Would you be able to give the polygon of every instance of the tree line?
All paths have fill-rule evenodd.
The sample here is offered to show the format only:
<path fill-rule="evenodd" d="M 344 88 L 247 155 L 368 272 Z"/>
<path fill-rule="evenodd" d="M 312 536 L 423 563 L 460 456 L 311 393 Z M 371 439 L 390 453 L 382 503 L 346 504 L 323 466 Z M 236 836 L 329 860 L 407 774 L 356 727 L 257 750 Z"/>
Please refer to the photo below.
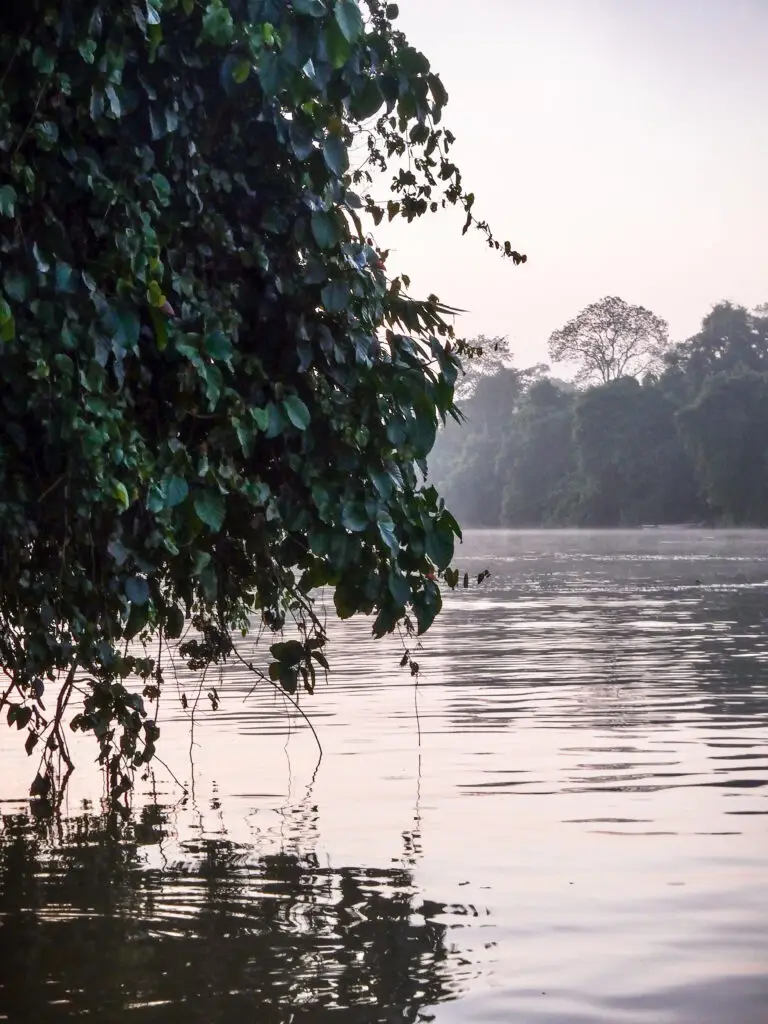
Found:
<path fill-rule="evenodd" d="M 768 523 L 768 305 L 751 310 L 728 302 L 718 303 L 703 319 L 700 330 L 685 342 L 669 344 L 666 323 L 646 309 L 610 296 L 591 305 L 549 338 L 550 358 L 576 366 L 573 383 L 550 376 L 548 366 L 514 369 L 504 339 L 477 339 L 485 355 L 466 374 L 458 391 L 463 422 L 451 422 L 440 433 L 430 461 L 430 473 L 453 512 L 464 524 L 480 526 L 578 526 L 609 527 L 699 522 L 728 525 L 764 525 Z"/>

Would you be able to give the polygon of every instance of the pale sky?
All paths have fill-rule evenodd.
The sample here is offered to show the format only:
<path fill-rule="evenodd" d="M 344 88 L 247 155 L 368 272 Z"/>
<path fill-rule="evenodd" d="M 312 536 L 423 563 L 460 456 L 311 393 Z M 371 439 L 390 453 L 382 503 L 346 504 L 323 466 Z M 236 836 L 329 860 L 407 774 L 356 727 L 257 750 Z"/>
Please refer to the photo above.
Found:
<path fill-rule="evenodd" d="M 498 236 L 529 256 L 528 265 L 516 268 L 491 253 L 475 232 L 461 238 L 459 214 L 439 213 L 407 226 L 377 229 L 376 240 L 392 246 L 389 270 L 411 274 L 413 294 L 435 293 L 446 303 L 469 310 L 456 324 L 461 335 L 509 335 L 518 366 L 546 359 L 547 336 L 589 303 L 609 293 L 646 306 L 669 321 L 671 338 L 679 341 L 695 332 L 709 308 L 724 297 L 749 306 L 768 301 L 768 0 L 471 0 L 400 0 L 399 25 L 439 72 L 451 98 L 443 122 L 458 136 L 453 155 L 476 198 L 475 212 L 490 221 Z"/>

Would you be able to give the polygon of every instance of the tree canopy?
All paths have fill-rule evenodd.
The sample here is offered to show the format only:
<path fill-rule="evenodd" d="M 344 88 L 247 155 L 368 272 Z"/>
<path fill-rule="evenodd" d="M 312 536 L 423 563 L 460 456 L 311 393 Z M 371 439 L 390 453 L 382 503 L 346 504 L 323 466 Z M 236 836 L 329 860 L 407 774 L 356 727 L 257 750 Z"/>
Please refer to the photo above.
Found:
<path fill-rule="evenodd" d="M 606 383 L 624 376 L 640 376 L 657 369 L 668 340 L 668 328 L 665 321 L 642 306 L 629 304 L 619 297 L 608 296 L 588 306 L 561 328 L 553 332 L 549 340 L 550 358 L 555 362 L 572 361 L 578 364 L 577 379 L 579 383 Z"/>
<path fill-rule="evenodd" d="M 0 12 L 0 398 L 0 666 L 5 678 L 0 697 L 10 725 L 25 731 L 27 751 L 45 751 L 33 791 L 44 796 L 52 782 L 45 765 L 55 749 L 68 759 L 63 717 L 75 687 L 85 696 L 72 727 L 94 732 L 115 793 L 129 787 L 132 770 L 151 761 L 159 732 L 150 707 L 163 687 L 163 645 L 182 638 L 181 652 L 197 670 L 238 655 L 233 639 L 242 631 L 297 625 L 296 638 L 275 642 L 258 670 L 289 693 L 314 687 L 317 672 L 326 670 L 325 631 L 312 606 L 315 588 L 333 585 L 337 614 L 372 613 L 377 636 L 401 623 L 422 633 L 442 605 L 437 577 L 450 563 L 459 525 L 424 478 L 438 424 L 451 415 L 462 344 L 454 339 L 439 300 L 409 298 L 407 277 L 391 279 L 367 226 L 398 216 L 410 219 L 456 204 L 491 246 L 518 264 L 526 259 L 477 220 L 450 151 L 454 136 L 440 124 L 447 92 L 426 58 L 393 25 L 398 6 L 373 0 L 105 0 L 57 5 L 31 0 Z M 372 174 L 391 172 L 390 197 L 378 202 L 367 193 Z M 51 702 L 48 684 L 64 679 Z"/>
<path fill-rule="evenodd" d="M 474 393 L 459 401 L 466 425 L 450 422 L 441 430 L 431 462 L 433 476 L 455 513 L 467 524 L 481 526 L 591 526 L 606 527 L 700 522 L 754 525 L 768 525 L 768 491 L 766 487 L 768 454 L 768 319 L 760 307 L 753 311 L 723 301 L 704 317 L 700 332 L 666 351 L 656 373 L 639 380 L 627 375 L 582 388 L 542 376 L 540 368 L 488 367 L 491 375 L 476 382 Z"/>

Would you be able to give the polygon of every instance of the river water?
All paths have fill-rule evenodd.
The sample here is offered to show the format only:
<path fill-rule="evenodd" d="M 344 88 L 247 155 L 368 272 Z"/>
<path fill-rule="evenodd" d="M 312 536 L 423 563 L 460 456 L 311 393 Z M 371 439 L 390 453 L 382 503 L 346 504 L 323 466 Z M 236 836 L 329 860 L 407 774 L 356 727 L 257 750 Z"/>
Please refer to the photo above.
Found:
<path fill-rule="evenodd" d="M 331 624 L 332 676 L 302 703 L 323 744 L 321 763 L 312 733 L 281 699 L 235 669 L 206 679 L 190 737 L 190 711 L 200 679 L 181 670 L 162 697 L 160 754 L 188 791 L 185 795 L 159 764 L 154 779 L 139 780 L 130 814 L 106 813 L 91 740 L 76 744 L 77 765 L 59 817 L 47 818 L 25 798 L 33 767 L 3 725 L 0 740 L 0 1019 L 16 1021 L 257 1022 L 520 1022 L 524 1024 L 767 1024 L 768 1013 L 768 533 L 653 530 L 620 532 L 471 532 L 456 557 L 462 571 L 492 570 L 484 585 L 446 595 L 444 612 L 415 654 L 421 667 L 419 688 L 399 665 L 402 641 L 371 642 L 366 620 Z M 213 683 L 222 700 L 215 713 L 204 695 Z"/>

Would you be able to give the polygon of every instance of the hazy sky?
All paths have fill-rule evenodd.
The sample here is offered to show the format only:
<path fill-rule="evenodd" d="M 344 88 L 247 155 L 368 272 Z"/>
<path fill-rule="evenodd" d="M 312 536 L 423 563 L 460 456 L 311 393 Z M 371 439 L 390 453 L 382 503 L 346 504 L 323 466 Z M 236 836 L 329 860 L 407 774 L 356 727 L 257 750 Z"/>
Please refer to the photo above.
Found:
<path fill-rule="evenodd" d="M 389 269 L 410 273 L 414 293 L 436 292 L 442 300 L 469 311 L 457 324 L 461 334 L 505 334 L 510 337 L 518 366 L 545 359 L 548 334 L 590 302 L 610 293 L 647 306 L 669 321 L 673 341 L 691 335 L 711 305 L 724 297 L 749 306 L 768 300 L 768 0 L 472 0 L 400 0 L 400 26 L 432 62 L 451 95 L 444 122 L 458 136 L 454 152 L 468 188 L 476 194 L 475 213 L 490 220 L 497 234 L 530 256 L 527 266 L 516 268 L 489 252 L 478 234 L 461 237 L 459 215 L 440 213 L 417 224 L 377 230 L 377 239 L 392 246 Z"/>

